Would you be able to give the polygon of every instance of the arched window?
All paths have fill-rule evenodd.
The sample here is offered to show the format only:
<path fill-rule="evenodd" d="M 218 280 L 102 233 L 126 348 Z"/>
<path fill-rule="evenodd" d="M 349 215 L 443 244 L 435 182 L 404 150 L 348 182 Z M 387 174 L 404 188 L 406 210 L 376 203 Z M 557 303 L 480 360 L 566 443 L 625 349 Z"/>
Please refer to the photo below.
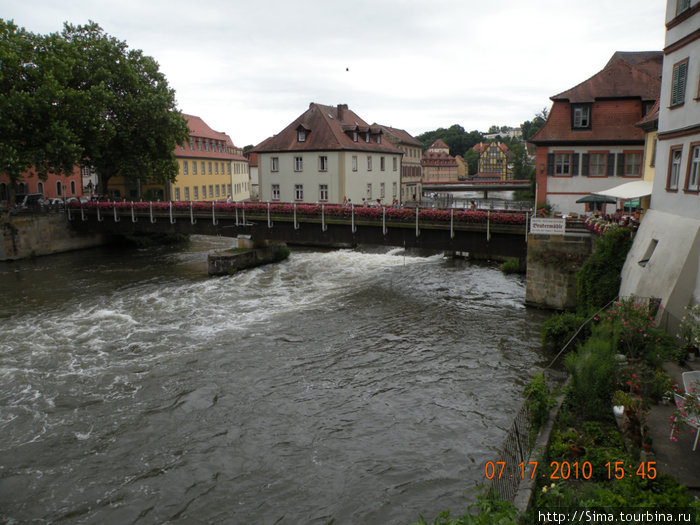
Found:
<path fill-rule="evenodd" d="M 71 180 L 70 182 L 71 194 L 74 195 L 76 194 L 76 185 L 74 180 Z"/>
<path fill-rule="evenodd" d="M 62 192 L 61 181 L 57 181 L 56 184 L 56 193 L 59 198 L 62 194 Z"/>
<path fill-rule="evenodd" d="M 24 183 L 21 182 L 17 184 L 17 193 L 27 193 L 26 187 Z"/>
<path fill-rule="evenodd" d="M 44 192 L 44 185 L 42 181 L 39 181 L 37 184 L 37 193 L 39 193 L 43 194 Z"/>

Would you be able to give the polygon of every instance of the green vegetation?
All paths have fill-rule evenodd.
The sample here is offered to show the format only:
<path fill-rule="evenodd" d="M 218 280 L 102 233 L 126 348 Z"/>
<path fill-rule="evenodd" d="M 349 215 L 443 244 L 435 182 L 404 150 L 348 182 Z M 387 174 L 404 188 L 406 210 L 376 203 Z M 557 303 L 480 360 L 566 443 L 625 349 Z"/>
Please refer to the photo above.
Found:
<path fill-rule="evenodd" d="M 432 521 L 432 525 L 473 525 L 508 524 L 517 523 L 519 514 L 514 505 L 509 502 L 505 502 L 493 496 L 482 493 L 477 498 L 477 502 L 469 506 L 467 512 L 458 518 L 450 519 L 450 511 L 443 511 Z M 419 521 L 411 525 L 431 525 L 421 515 Z"/>
<path fill-rule="evenodd" d="M 519 258 L 511 258 L 504 262 L 500 265 L 500 269 L 504 274 L 523 273 L 524 269 Z"/>
<path fill-rule="evenodd" d="M 540 372 L 534 375 L 524 390 L 531 426 L 535 438 L 540 428 L 544 425 L 548 418 L 550 409 L 555 403 L 553 398 L 546 384 L 544 374 Z"/>
<path fill-rule="evenodd" d="M 130 180 L 140 179 L 141 183 L 173 181 L 178 171 L 173 145 L 185 143 L 189 135 L 186 119 L 176 110 L 175 95 L 153 58 L 144 56 L 140 50 L 129 50 L 127 44 L 108 35 L 95 23 L 79 26 L 65 24 L 62 32 L 45 35 L 34 34 L 16 26 L 13 22 L 0 19 L 0 134 L 3 138 L 0 148 L 0 164 L 12 183 L 16 182 L 27 169 L 34 167 L 42 179 L 49 173 L 71 173 L 76 165 L 86 164 L 96 169 L 100 179 L 99 192 L 107 193 L 109 179 L 118 175 Z"/>
<path fill-rule="evenodd" d="M 552 315 L 548 320 L 543 323 L 542 330 L 542 340 L 543 348 L 550 352 L 556 352 L 562 349 L 571 339 L 586 320 L 584 316 L 571 312 L 564 312 L 564 313 Z M 577 336 L 574 342 L 585 340 L 590 334 L 590 328 L 587 324 Z"/>
<path fill-rule="evenodd" d="M 580 313 L 588 315 L 605 306 L 617 296 L 621 281 L 621 273 L 629 250 L 632 244 L 632 231 L 626 228 L 613 228 L 600 237 L 591 256 L 582 267 L 578 274 L 577 287 L 577 308 Z"/>

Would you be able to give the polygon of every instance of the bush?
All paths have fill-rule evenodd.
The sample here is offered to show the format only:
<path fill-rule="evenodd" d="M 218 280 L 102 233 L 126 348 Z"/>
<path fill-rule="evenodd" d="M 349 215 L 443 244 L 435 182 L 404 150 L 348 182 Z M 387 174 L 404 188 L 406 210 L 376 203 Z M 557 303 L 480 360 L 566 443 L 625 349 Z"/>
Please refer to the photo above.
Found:
<path fill-rule="evenodd" d="M 580 269 L 577 276 L 577 290 L 578 312 L 587 316 L 603 307 L 617 296 L 621 281 L 621 272 L 628 252 L 632 244 L 632 238 L 631 231 L 626 228 L 614 228 L 604 234 L 597 242 L 593 253 Z"/>
<path fill-rule="evenodd" d="M 582 417 L 597 421 L 602 417 L 611 418 L 610 401 L 613 393 L 616 389 L 616 376 L 617 364 L 613 347 L 613 341 L 606 333 L 594 330 L 592 335 L 578 351 L 567 355 L 564 363 L 571 375 L 571 382 L 568 393 L 568 401 Z"/>
<path fill-rule="evenodd" d="M 530 421 L 535 433 L 542 427 L 549 417 L 549 410 L 554 405 L 554 401 L 546 384 L 543 373 L 536 373 L 525 388 L 524 393 L 526 397 L 526 404 L 528 408 Z"/>
<path fill-rule="evenodd" d="M 520 260 L 517 258 L 511 258 L 501 264 L 500 267 L 501 270 L 504 274 L 521 273 L 524 271 L 521 267 Z"/>
<path fill-rule="evenodd" d="M 553 352 L 560 351 L 573 336 L 581 325 L 586 321 L 586 317 L 574 313 L 566 312 L 567 313 L 555 314 L 543 323 L 541 335 L 543 346 L 545 350 Z M 587 324 L 581 331 L 575 341 L 581 341 L 586 339 L 590 334 L 590 328 Z"/>

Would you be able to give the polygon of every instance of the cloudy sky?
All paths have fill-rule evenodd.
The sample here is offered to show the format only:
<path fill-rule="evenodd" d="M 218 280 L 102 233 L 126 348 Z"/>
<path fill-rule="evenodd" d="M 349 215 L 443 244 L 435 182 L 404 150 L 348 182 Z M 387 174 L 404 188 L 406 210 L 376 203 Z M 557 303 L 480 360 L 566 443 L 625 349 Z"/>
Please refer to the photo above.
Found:
<path fill-rule="evenodd" d="M 210 0 L 206 1 L 156 0 L 70 0 L 64 3 L 53 0 L 0 0 L 0 16 L 38 34 L 60 31 L 65 20 L 75 25 L 95 21 L 109 34 L 155 58 L 177 94 L 178 107 L 184 112 L 202 117 L 213 129 L 228 133 L 236 145 L 256 144 L 281 130 L 314 102 L 330 105 L 345 103 L 365 120 L 405 129 L 413 135 L 456 123 L 470 130 L 486 131 L 492 124 L 517 126 L 551 104 L 549 97 L 576 85 L 599 71 L 615 51 L 642 51 L 663 49 L 665 0 L 452 0 L 430 1 L 406 0 Z"/>

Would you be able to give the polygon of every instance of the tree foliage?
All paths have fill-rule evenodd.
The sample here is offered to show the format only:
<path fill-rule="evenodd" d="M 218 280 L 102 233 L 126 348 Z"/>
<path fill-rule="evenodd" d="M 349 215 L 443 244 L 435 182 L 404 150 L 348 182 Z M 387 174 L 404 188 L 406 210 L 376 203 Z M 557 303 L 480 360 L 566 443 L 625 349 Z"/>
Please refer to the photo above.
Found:
<path fill-rule="evenodd" d="M 545 106 L 542 111 L 535 115 L 535 117 L 531 120 L 526 121 L 521 124 L 522 138 L 525 141 L 531 139 L 542 127 L 545 123 L 547 119 L 548 115 L 548 110 Z"/>
<path fill-rule="evenodd" d="M 99 175 L 101 191 L 106 192 L 109 178 L 120 175 L 129 180 L 173 181 L 178 171 L 173 149 L 188 139 L 189 133 L 186 120 L 175 107 L 175 96 L 153 58 L 144 56 L 140 50 L 130 50 L 126 43 L 108 35 L 94 22 L 78 27 L 66 23 L 62 32 L 45 35 L 36 35 L 0 19 L 0 169 L 14 182 L 33 165 L 41 177 L 51 172 L 68 174 L 76 164 L 93 166 Z"/>
<path fill-rule="evenodd" d="M 466 132 L 462 126 L 455 124 L 447 128 L 439 128 L 436 130 L 425 132 L 415 138 L 424 144 L 424 150 L 428 148 L 432 143 L 441 138 L 450 148 L 450 155 L 455 156 L 459 155 L 465 157 L 466 153 L 476 144 L 484 140 L 484 136 L 478 131 Z"/>

